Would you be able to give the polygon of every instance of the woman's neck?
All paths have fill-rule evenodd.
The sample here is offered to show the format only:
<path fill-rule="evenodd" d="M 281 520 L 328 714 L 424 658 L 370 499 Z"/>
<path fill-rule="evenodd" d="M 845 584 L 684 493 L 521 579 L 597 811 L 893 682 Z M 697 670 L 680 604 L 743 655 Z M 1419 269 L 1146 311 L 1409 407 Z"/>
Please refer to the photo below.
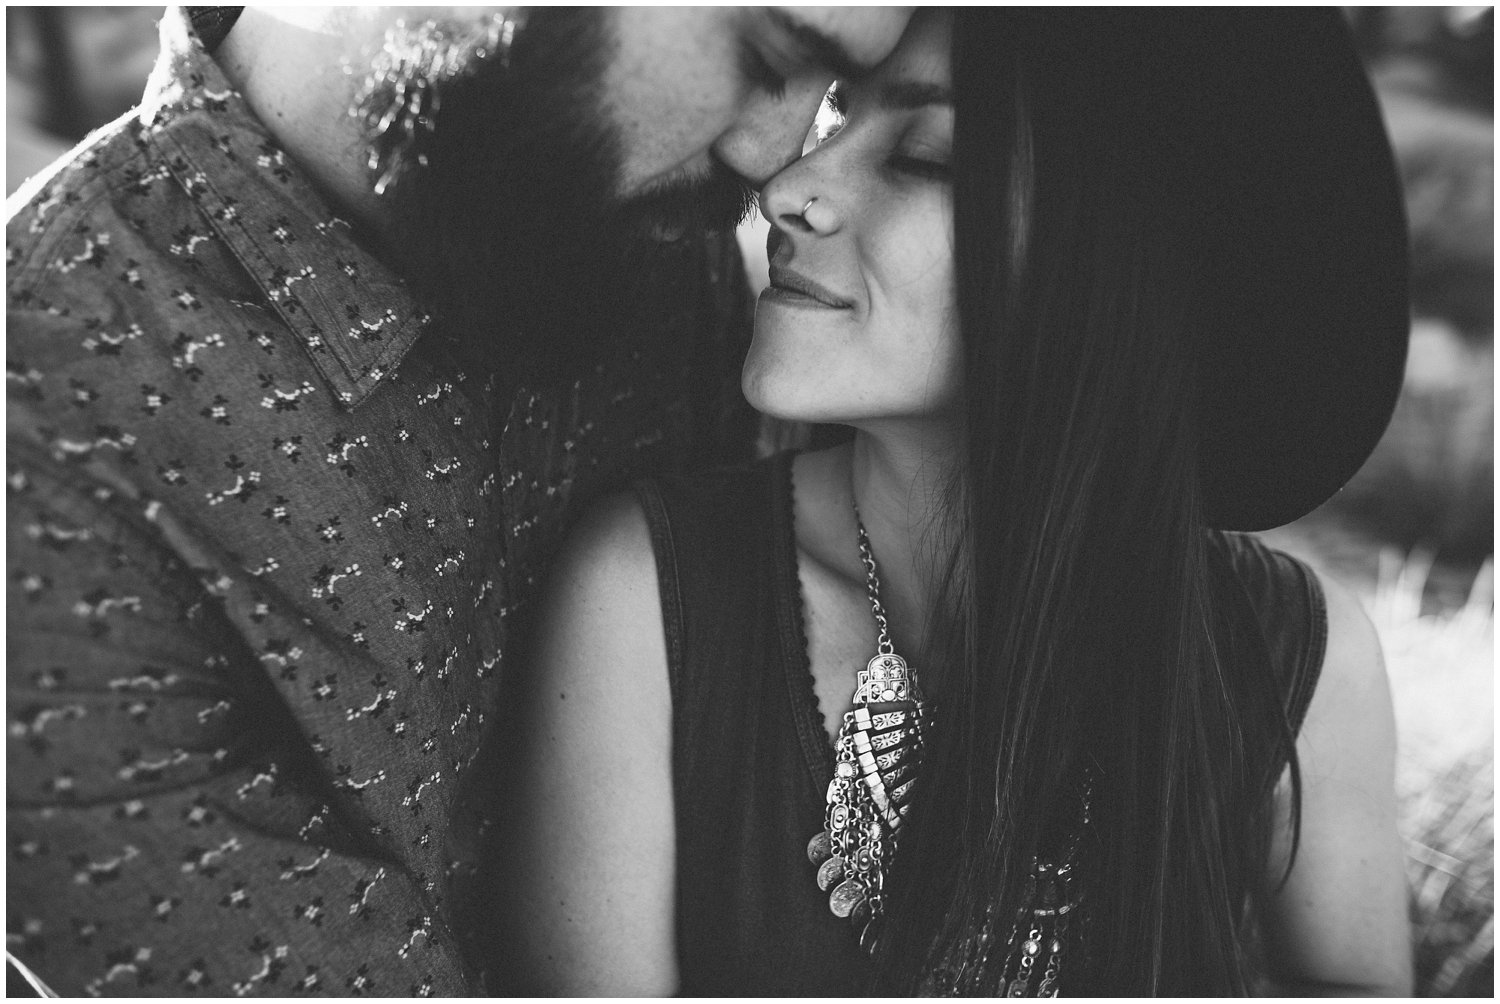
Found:
<path fill-rule="evenodd" d="M 850 446 L 849 467 L 849 486 L 866 528 L 874 540 L 878 537 L 892 556 L 914 553 L 923 547 L 922 540 L 934 529 L 950 466 L 945 459 L 933 451 L 896 438 L 858 430 Z"/>
<path fill-rule="evenodd" d="M 849 488 L 876 557 L 884 605 L 897 615 L 897 623 L 906 627 L 903 645 L 919 648 L 925 641 L 925 624 L 947 569 L 951 523 L 946 517 L 956 460 L 956 437 L 933 434 L 913 434 L 912 430 L 859 429 L 849 450 Z"/>
<path fill-rule="evenodd" d="M 866 571 L 859 552 L 855 515 L 856 503 L 878 567 L 881 598 L 896 651 L 918 665 L 926 643 L 928 615 L 936 602 L 946 555 L 939 521 L 949 463 L 941 460 L 929 446 L 919 449 L 909 437 L 889 434 L 888 430 L 860 430 L 852 442 L 796 457 L 792 465 L 794 520 L 808 654 L 820 707 L 837 711 L 826 718 L 832 739 L 842 711 L 848 709 L 854 669 L 862 667 L 875 650 L 875 625 L 867 595 Z"/>

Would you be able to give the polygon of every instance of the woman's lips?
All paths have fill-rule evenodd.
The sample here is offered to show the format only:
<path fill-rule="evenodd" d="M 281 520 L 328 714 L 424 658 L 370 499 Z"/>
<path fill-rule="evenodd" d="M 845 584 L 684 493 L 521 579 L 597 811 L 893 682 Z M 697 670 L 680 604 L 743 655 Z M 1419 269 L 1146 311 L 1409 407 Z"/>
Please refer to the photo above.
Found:
<path fill-rule="evenodd" d="M 815 306 L 830 309 L 846 309 L 851 306 L 825 287 L 790 269 L 773 263 L 769 269 L 770 285 L 762 295 L 789 305 Z"/>

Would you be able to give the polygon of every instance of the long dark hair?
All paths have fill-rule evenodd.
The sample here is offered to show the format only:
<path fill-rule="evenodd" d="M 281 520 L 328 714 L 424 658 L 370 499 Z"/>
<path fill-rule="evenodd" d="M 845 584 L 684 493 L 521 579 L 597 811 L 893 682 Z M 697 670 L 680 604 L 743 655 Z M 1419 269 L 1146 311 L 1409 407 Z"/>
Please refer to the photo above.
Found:
<path fill-rule="evenodd" d="M 937 704 L 922 787 L 893 869 L 879 965 L 883 990 L 915 993 L 932 972 L 967 957 L 970 989 L 999 994 L 1007 950 L 973 953 L 966 947 L 996 903 L 1003 918 L 1021 906 L 1032 856 L 1053 853 L 1088 777 L 1093 817 L 1081 844 L 1083 908 L 1062 968 L 1064 992 L 1122 994 L 1245 993 L 1251 970 L 1245 945 L 1246 904 L 1260 889 L 1269 847 L 1271 793 L 1283 765 L 1295 762 L 1292 740 L 1264 651 L 1234 621 L 1226 598 L 1214 594 L 1212 539 L 1203 521 L 1197 463 L 1200 424 L 1191 340 L 1212 315 L 1212 291 L 1198 281 L 1205 202 L 1189 174 L 1173 172 L 1154 108 L 1142 106 L 1139 78 L 1163 58 L 1136 14 L 965 8 L 953 13 L 955 244 L 959 314 L 967 359 L 964 401 L 966 456 L 952 489 L 956 554 L 922 664 Z"/>

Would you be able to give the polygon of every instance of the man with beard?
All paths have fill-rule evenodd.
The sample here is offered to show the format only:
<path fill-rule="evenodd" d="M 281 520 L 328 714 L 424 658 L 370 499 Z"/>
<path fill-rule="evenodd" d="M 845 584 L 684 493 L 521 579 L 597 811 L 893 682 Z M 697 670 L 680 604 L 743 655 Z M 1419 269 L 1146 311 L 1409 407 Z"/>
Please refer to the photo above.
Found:
<path fill-rule="evenodd" d="M 796 154 L 831 77 L 868 71 L 895 43 L 908 12 L 895 9 L 287 10 L 167 12 L 161 57 L 142 105 L 23 189 L 8 208 L 8 943 L 15 957 L 60 994 L 465 993 L 481 989 L 482 965 L 465 959 L 451 918 L 452 891 L 475 885 L 465 854 L 487 822 L 459 793 L 486 730 L 505 728 L 508 641 L 567 519 L 592 495 L 637 474 L 736 458 L 748 445 L 748 424 L 734 407 L 738 340 L 749 310 L 730 234 L 746 193 Z"/>

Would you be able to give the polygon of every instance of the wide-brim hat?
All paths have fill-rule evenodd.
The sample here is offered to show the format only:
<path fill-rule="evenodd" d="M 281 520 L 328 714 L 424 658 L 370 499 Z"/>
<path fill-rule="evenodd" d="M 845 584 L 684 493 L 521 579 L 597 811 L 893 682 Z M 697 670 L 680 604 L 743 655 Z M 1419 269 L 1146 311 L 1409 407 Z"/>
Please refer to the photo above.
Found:
<path fill-rule="evenodd" d="M 1215 310 L 1197 337 L 1203 431 L 1199 466 L 1208 522 L 1221 529 L 1260 530 L 1290 522 L 1316 508 L 1339 490 L 1368 458 L 1386 427 L 1401 387 L 1409 333 L 1407 229 L 1398 172 L 1375 97 L 1342 16 L 1336 9 L 1169 9 L 1123 13 L 1114 28 L 1144 33 L 1143 57 L 1160 61 L 1160 71 L 1145 75 L 1154 91 L 1144 95 L 1181 138 L 1200 193 L 1212 243 L 1204 257 Z"/>

